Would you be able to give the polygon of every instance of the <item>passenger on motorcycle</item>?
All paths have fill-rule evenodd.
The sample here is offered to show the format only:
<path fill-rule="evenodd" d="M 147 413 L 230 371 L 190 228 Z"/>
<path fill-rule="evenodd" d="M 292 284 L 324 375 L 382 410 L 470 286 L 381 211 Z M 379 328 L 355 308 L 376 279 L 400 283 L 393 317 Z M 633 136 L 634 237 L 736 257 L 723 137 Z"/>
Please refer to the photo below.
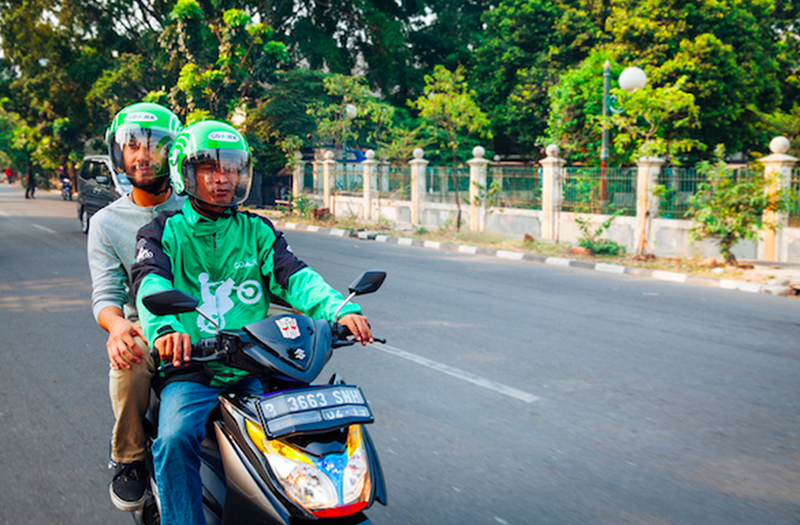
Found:
<path fill-rule="evenodd" d="M 108 150 L 115 170 L 128 176 L 133 186 L 133 190 L 96 213 L 91 220 L 88 235 L 88 258 L 92 282 L 92 309 L 98 324 L 108 332 L 106 348 L 110 363 L 109 388 L 115 420 L 111 442 L 111 458 L 115 473 L 109 488 L 112 501 L 119 510 L 131 511 L 142 505 L 146 496 L 147 473 L 143 462 L 147 452 L 147 440 L 142 420 L 149 403 L 150 384 L 154 369 L 140 326 L 133 296 L 130 270 L 135 258 L 136 232 L 162 211 L 179 209 L 184 200 L 171 191 L 167 161 L 168 149 L 182 127 L 178 117 L 166 108 L 156 104 L 138 103 L 125 108 L 116 115 L 106 134 Z"/>
<path fill-rule="evenodd" d="M 252 166 L 250 150 L 244 137 L 230 125 L 214 121 L 203 121 L 186 128 L 176 139 L 169 156 L 170 172 L 174 189 L 189 196 L 180 211 L 161 214 L 138 233 L 136 262 L 133 267 L 134 288 L 145 335 L 158 351 L 161 361 L 174 365 L 175 369 L 155 380 L 161 396 L 158 436 L 152 447 L 155 473 L 161 499 L 161 524 L 168 525 L 182 523 L 196 525 L 205 523 L 200 475 L 199 443 L 205 438 L 207 418 L 216 405 L 219 393 L 228 389 L 251 394 L 264 392 L 263 384 L 243 371 L 216 362 L 207 364 L 191 362 L 191 343 L 215 334 L 214 326 L 195 312 L 177 315 L 155 316 L 142 305 L 142 297 L 158 291 L 175 288 L 201 299 L 200 309 L 223 329 L 237 329 L 268 316 L 270 292 L 310 317 L 333 321 L 336 310 L 343 302 L 343 297 L 318 274 L 295 256 L 283 235 L 264 217 L 236 209 L 250 191 Z M 350 304 L 344 307 L 339 322 L 347 327 L 362 344 L 373 341 L 369 326 L 358 305 Z"/>

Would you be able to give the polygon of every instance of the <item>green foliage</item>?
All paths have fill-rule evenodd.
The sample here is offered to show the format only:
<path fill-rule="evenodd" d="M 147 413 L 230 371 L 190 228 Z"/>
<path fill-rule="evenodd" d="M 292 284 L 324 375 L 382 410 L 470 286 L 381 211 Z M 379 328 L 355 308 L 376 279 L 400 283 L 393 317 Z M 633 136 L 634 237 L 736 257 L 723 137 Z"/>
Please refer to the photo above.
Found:
<path fill-rule="evenodd" d="M 338 147 L 348 142 L 374 146 L 391 124 L 395 108 L 377 100 L 370 92 L 364 78 L 335 74 L 324 78 L 324 86 L 330 102 L 326 103 L 317 102 L 306 111 L 317 121 L 317 134 L 322 141 L 333 141 Z M 346 117 L 346 107 L 349 103 L 355 106 L 357 114 L 352 120 Z"/>
<path fill-rule="evenodd" d="M 686 78 L 682 78 L 677 84 L 656 88 L 649 85 L 630 93 L 617 88 L 613 90 L 622 112 L 615 115 L 609 120 L 621 130 L 614 137 L 614 145 L 624 162 L 632 164 L 641 156 L 658 156 L 677 157 L 698 147 L 705 148 L 698 141 L 680 133 L 699 126 L 699 110 L 694 103 L 694 96 L 681 89 Z"/>
<path fill-rule="evenodd" d="M 578 66 L 560 75 L 559 83 L 550 89 L 548 95 L 550 102 L 548 124 L 545 136 L 538 140 L 542 143 L 555 143 L 562 147 L 564 157 L 571 162 L 598 166 L 601 140 L 601 128 L 599 123 L 602 113 L 602 84 L 603 64 L 608 60 L 611 64 L 612 78 L 616 78 L 623 68 L 614 61 L 609 51 L 601 48 L 595 50 Z"/>
<path fill-rule="evenodd" d="M 466 81 L 464 68 L 460 66 L 452 72 L 441 66 L 435 66 L 433 74 L 425 77 L 426 83 L 424 94 L 411 104 L 414 108 L 418 109 L 422 118 L 427 122 L 427 126 L 438 139 L 441 144 L 450 149 L 453 163 L 452 176 L 457 208 L 456 229 L 460 229 L 461 217 L 461 208 L 456 178 L 459 147 L 473 134 L 491 139 L 488 119 L 474 101 L 474 92 L 469 89 Z"/>
<path fill-rule="evenodd" d="M 314 203 L 306 194 L 302 194 L 295 197 L 292 201 L 292 207 L 295 213 L 305 218 L 310 218 L 314 216 L 314 211 L 318 209 Z"/>
<path fill-rule="evenodd" d="M 621 212 L 616 212 L 612 215 L 592 232 L 590 222 L 581 218 L 576 216 L 575 220 L 581 232 L 581 238 L 577 241 L 580 247 L 587 249 L 596 254 L 604 255 L 617 256 L 625 253 L 625 247 L 610 239 L 600 239 L 600 237 L 611 225 L 613 221 Z"/>
<path fill-rule="evenodd" d="M 716 162 L 703 162 L 698 167 L 698 172 L 706 175 L 708 179 L 699 185 L 696 195 L 691 198 L 689 214 L 694 222 L 691 232 L 692 237 L 696 240 L 709 238 L 717 244 L 723 257 L 729 264 L 736 265 L 736 258 L 732 252 L 733 246 L 741 240 L 746 239 L 758 240 L 761 231 L 765 228 L 775 230 L 777 225 L 764 221 L 764 213 L 769 212 L 789 212 L 790 199 L 786 190 L 776 190 L 778 183 L 777 178 L 764 175 L 763 170 L 755 170 L 746 175 L 739 176 L 727 168 L 724 160 L 725 152 L 724 147 L 718 146 L 715 150 Z"/>
<path fill-rule="evenodd" d="M 491 139 L 491 133 L 488 128 L 489 122 L 487 117 L 474 101 L 475 94 L 469 88 L 465 78 L 465 69 L 459 66 L 453 73 L 442 66 L 436 66 L 432 75 L 425 76 L 426 84 L 423 95 L 410 104 L 419 111 L 427 126 L 443 147 L 451 151 L 454 168 L 458 160 L 458 149 L 472 134 Z"/>
<path fill-rule="evenodd" d="M 477 190 L 477 193 L 474 199 L 474 205 L 479 206 L 486 205 L 487 211 L 488 213 L 492 213 L 494 207 L 498 205 L 499 201 L 501 186 L 498 180 L 494 180 L 487 186 L 474 181 L 473 183 Z"/>

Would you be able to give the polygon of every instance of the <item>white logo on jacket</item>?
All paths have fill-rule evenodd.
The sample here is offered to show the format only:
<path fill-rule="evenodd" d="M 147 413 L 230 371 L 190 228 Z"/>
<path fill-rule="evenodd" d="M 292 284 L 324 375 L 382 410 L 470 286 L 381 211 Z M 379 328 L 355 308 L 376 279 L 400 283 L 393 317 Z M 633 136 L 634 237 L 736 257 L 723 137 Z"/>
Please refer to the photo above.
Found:
<path fill-rule="evenodd" d="M 137 243 L 137 248 L 136 263 L 139 263 L 145 260 L 153 258 L 154 255 L 153 252 L 147 249 L 147 241 L 144 239 L 140 239 Z"/>
<path fill-rule="evenodd" d="M 246 280 L 238 286 L 231 277 L 223 281 L 211 282 L 208 274 L 204 272 L 198 275 L 201 291 L 201 303 L 198 309 L 219 324 L 219 330 L 224 329 L 226 323 L 224 315 L 236 306 L 231 296 L 232 292 L 236 290 L 236 296 L 241 303 L 248 305 L 257 303 L 263 296 L 263 289 L 261 283 L 255 280 Z M 198 315 L 197 325 L 200 330 L 212 334 L 216 333 L 215 326 L 203 317 Z"/>

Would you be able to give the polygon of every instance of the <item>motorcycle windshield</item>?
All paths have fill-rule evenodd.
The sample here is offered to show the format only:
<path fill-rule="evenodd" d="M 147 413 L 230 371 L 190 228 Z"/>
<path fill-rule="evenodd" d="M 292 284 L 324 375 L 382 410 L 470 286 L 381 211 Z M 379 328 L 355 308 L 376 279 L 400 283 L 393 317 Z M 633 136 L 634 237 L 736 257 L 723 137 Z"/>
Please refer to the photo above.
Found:
<path fill-rule="evenodd" d="M 326 352 L 330 347 L 330 330 L 327 323 L 313 320 L 304 316 L 291 314 L 271 317 L 245 326 L 243 330 L 257 346 L 247 349 L 248 355 L 258 361 L 268 363 L 279 371 L 288 371 L 290 376 L 299 378 L 297 373 L 292 373 L 292 368 L 305 378 L 306 373 L 319 372 L 327 359 Z M 327 349 L 323 347 L 327 343 Z"/>

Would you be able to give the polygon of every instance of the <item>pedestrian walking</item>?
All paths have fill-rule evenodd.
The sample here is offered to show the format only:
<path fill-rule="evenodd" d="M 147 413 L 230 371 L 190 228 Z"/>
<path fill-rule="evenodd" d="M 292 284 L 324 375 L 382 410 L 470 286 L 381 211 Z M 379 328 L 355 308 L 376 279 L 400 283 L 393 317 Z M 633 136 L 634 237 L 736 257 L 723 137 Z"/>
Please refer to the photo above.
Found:
<path fill-rule="evenodd" d="M 29 164 L 26 171 L 26 188 L 25 199 L 34 199 L 35 185 L 35 176 L 32 169 L 31 165 Z"/>

